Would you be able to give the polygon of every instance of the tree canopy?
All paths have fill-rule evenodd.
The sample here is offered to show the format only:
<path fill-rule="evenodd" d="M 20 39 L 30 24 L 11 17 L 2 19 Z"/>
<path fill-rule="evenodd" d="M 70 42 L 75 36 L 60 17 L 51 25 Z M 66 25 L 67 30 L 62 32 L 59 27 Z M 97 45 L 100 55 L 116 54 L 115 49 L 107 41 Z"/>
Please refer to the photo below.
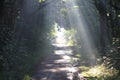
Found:
<path fill-rule="evenodd" d="M 0 79 L 3 80 L 22 80 L 25 75 L 27 74 L 31 76 L 33 73 L 34 69 L 40 61 L 42 61 L 44 55 L 46 55 L 53 52 L 54 48 L 51 43 L 52 41 L 55 37 L 54 32 L 55 34 L 54 28 L 55 22 L 59 32 L 59 28 L 63 28 L 67 31 L 65 32 L 67 40 L 68 40 L 72 39 L 71 43 L 73 43 L 75 47 L 75 50 L 78 54 L 80 51 L 79 47 L 82 45 L 83 47 L 80 49 L 84 49 L 84 47 L 89 46 L 85 42 L 86 39 L 83 39 L 85 35 L 86 34 L 82 34 L 82 27 L 80 30 L 78 26 L 80 26 L 78 21 L 81 16 L 82 18 L 81 23 L 85 21 L 86 22 L 86 26 L 85 26 L 88 36 L 87 40 L 88 39 L 92 41 L 90 42 L 93 43 L 92 47 L 94 47 L 94 52 L 98 51 L 96 55 L 100 55 L 101 56 L 96 58 L 101 59 L 102 63 L 107 64 L 110 68 L 115 67 L 118 71 L 118 76 L 110 80 L 120 79 L 120 66 L 119 62 L 120 56 L 120 7 L 120 1 L 118 0 L 75 0 L 76 4 L 71 2 L 75 1 L 73 0 L 0 0 Z M 87 50 L 82 53 L 87 53 Z M 76 13 L 80 14 L 76 16 Z M 108 80 L 110 79 L 105 79 Z"/>

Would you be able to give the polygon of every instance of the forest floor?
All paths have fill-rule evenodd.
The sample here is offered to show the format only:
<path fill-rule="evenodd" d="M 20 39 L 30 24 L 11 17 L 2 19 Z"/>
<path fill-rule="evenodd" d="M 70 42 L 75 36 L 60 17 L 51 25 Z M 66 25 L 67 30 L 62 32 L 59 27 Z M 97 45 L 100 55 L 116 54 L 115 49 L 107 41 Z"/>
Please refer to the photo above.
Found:
<path fill-rule="evenodd" d="M 55 47 L 55 48 L 54 52 L 46 56 L 43 61 L 42 61 L 38 67 L 36 72 L 35 73 L 32 78 L 32 80 L 73 80 L 73 73 L 77 72 L 77 67 L 72 66 L 74 65 L 73 63 L 73 59 L 76 60 L 78 60 L 72 56 L 73 52 L 72 54 L 72 48 L 70 46 L 60 45 L 56 44 L 58 45 L 54 45 Z"/>

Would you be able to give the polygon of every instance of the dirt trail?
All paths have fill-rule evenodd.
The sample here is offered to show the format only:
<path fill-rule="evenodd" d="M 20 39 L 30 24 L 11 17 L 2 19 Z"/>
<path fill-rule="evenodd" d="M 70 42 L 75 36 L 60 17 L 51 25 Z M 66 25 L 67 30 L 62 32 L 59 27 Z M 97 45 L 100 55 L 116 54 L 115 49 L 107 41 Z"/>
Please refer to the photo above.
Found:
<path fill-rule="evenodd" d="M 46 57 L 47 58 L 43 61 L 42 62 L 35 74 L 33 75 L 33 79 L 31 80 L 73 80 L 72 78 L 72 74 L 76 69 L 71 66 L 72 64 L 72 60 L 71 62 L 72 56 L 71 58 L 72 52 L 72 51 L 70 47 L 66 46 L 62 47 L 58 46 L 54 51 L 55 52 Z"/>

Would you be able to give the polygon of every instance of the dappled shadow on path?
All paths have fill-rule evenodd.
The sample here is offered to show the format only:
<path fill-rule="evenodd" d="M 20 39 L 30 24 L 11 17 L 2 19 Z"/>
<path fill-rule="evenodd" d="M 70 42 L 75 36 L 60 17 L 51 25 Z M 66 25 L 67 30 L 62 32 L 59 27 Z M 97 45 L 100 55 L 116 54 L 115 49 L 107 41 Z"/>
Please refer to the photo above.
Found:
<path fill-rule="evenodd" d="M 45 58 L 40 64 L 34 73 L 33 77 L 32 75 L 32 80 L 72 80 L 68 77 L 71 77 L 68 75 L 69 71 L 68 67 L 71 66 L 70 54 L 72 54 L 72 50 L 71 48 L 73 47 L 67 46 L 60 47 L 58 46 L 54 46 L 54 53 L 50 54 L 47 56 Z"/>

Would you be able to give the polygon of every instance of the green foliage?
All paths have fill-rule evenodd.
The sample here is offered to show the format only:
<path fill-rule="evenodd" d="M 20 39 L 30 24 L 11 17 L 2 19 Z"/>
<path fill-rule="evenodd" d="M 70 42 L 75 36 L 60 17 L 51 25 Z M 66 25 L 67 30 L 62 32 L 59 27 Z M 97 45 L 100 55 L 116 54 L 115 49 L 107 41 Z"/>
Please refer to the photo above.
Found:
<path fill-rule="evenodd" d="M 38 2 L 42 3 L 43 2 L 46 0 L 39 0 Z"/>
<path fill-rule="evenodd" d="M 25 75 L 23 79 L 24 80 L 30 80 L 30 76 L 29 75 Z"/>
<path fill-rule="evenodd" d="M 54 40 L 60 35 L 57 33 L 62 32 L 64 37 L 67 42 L 66 45 L 72 46 L 75 45 L 75 37 L 76 31 L 74 29 L 70 29 L 66 30 L 66 29 L 59 27 L 60 28 L 56 27 L 59 26 L 56 22 L 53 26 L 53 28 L 52 28 L 49 36 L 51 40 Z"/>
<path fill-rule="evenodd" d="M 67 9 L 66 8 L 62 8 L 61 11 L 61 12 L 63 15 L 67 14 Z"/>
<path fill-rule="evenodd" d="M 105 50 L 102 57 L 102 61 L 106 66 L 96 66 L 90 69 L 83 67 L 85 68 L 81 71 L 87 71 L 88 69 L 87 75 L 92 76 L 94 77 L 92 77 L 87 80 L 119 80 L 120 78 L 120 71 L 119 72 L 117 76 L 117 77 L 110 73 L 115 73 L 115 75 L 117 71 L 113 69 L 115 69 L 120 70 L 119 60 L 120 60 L 120 26 L 119 28 L 120 20 L 120 15 L 119 4 L 120 4 L 119 0 L 95 0 L 95 4 L 94 2 L 93 4 L 93 0 L 85 0 L 85 4 L 90 2 L 90 5 L 83 8 L 81 0 L 77 0 L 78 4 L 79 5 L 70 6 L 72 10 L 70 11 L 65 7 L 65 3 L 70 0 L 62 0 L 63 3 L 59 6 L 60 0 L 56 3 L 54 7 L 56 7 L 55 10 L 56 10 L 54 14 L 49 14 L 49 16 L 46 15 L 46 10 L 48 9 L 43 9 L 39 10 L 39 14 L 30 16 L 30 19 L 23 20 L 21 20 L 26 18 L 21 17 L 20 14 L 19 10 L 23 8 L 23 5 L 19 3 L 21 2 L 22 4 L 23 0 L 18 0 L 14 2 L 16 0 L 9 1 L 1 0 L 0 3 L 1 7 L 0 8 L 0 45 L 0 75 L 0 79 L 3 80 L 29 80 L 30 78 L 31 77 L 27 75 L 31 75 L 35 66 L 39 63 L 40 59 L 42 59 L 41 57 L 48 53 L 51 53 L 52 50 L 50 40 L 56 38 L 56 30 L 51 28 L 54 26 L 60 26 L 65 27 L 65 32 L 64 30 L 65 37 L 68 41 L 68 45 L 73 46 L 76 41 L 76 46 L 79 47 L 77 51 L 84 54 L 84 52 L 80 52 L 80 47 L 84 45 L 82 42 L 81 37 L 79 33 L 81 33 L 74 27 L 79 27 L 73 22 L 69 23 L 69 18 L 68 14 L 72 14 L 70 12 L 75 10 L 76 9 L 81 10 L 83 14 L 84 18 L 86 18 L 86 22 L 93 26 L 94 27 L 88 27 L 88 29 L 95 38 L 94 40 L 96 43 L 96 48 L 101 50 Z M 102 42 L 106 41 L 106 37 L 104 35 L 100 35 L 99 31 L 101 30 L 101 34 L 105 30 L 109 32 L 112 36 L 109 36 L 109 42 L 111 42 L 111 46 L 109 48 L 104 45 L 103 46 L 99 45 L 101 40 L 101 42 Z M 107 28 L 101 27 L 103 26 L 98 27 L 100 23 L 99 22 L 99 17 L 94 17 L 100 15 L 98 14 L 102 15 L 102 18 L 106 17 L 104 21 L 106 21 L 108 26 Z M 96 73 L 94 76 L 91 72 L 95 70 L 96 69 L 101 69 L 98 76 Z M 46 5 L 41 5 L 41 4 L 45 2 L 47 0 L 38 0 L 42 8 Z M 76 54 L 76 57 L 83 58 L 84 58 L 84 56 Z M 88 11 L 93 11 L 92 18 L 90 15 L 92 14 Z M 66 21 L 66 25 L 61 25 L 61 23 L 65 23 Z M 43 22 L 47 19 L 48 23 Z M 61 17 L 63 18 L 59 19 L 61 15 L 65 15 Z M 74 15 L 73 17 L 72 16 L 73 20 L 75 19 Z M 71 27 L 70 23 L 74 29 L 70 28 Z M 54 25 L 55 20 L 57 24 Z M 59 21 L 63 21 L 64 22 L 59 22 Z M 66 26 L 69 27 L 69 28 L 66 28 Z M 99 34 L 99 36 L 97 35 L 95 34 Z M 96 6 L 95 8 L 94 3 Z M 76 34 L 76 39 L 75 37 Z M 96 78 L 97 75 L 97 79 Z"/>
<path fill-rule="evenodd" d="M 65 39 L 69 42 L 66 43 L 70 46 L 74 46 L 75 44 L 75 39 L 76 31 L 73 29 L 68 29 L 70 30 L 66 30 L 64 31 L 65 35 Z"/>
<path fill-rule="evenodd" d="M 81 75 L 85 77 L 86 78 L 88 79 L 86 80 L 117 80 L 117 76 L 118 70 L 114 69 L 110 69 L 106 67 L 106 66 L 102 64 L 103 65 L 98 65 L 93 67 L 89 67 L 81 66 L 79 68 L 81 72 L 82 69 L 82 71 Z"/>
<path fill-rule="evenodd" d="M 19 0 L 14 3 L 14 0 L 12 5 L 11 1 L 4 5 L 5 7 L 8 3 L 8 6 L 13 6 L 8 8 L 7 7 L 2 9 L 5 9 L 2 11 L 6 11 L 4 15 L 0 16 L 0 25 L 4 25 L 0 27 L 0 44 L 1 42 L 0 49 L 0 69 L 1 67 L 0 74 L 0 80 L 23 80 L 24 77 L 24 80 L 29 80 L 29 75 L 33 75 L 32 74 L 34 70 L 34 68 L 40 61 L 42 56 L 48 53 L 51 53 L 51 47 L 50 40 L 47 38 L 49 37 L 48 35 L 50 31 L 50 27 L 48 27 L 51 23 L 52 22 L 48 23 L 47 27 L 42 23 L 44 22 L 40 22 L 40 24 L 39 25 L 35 23 L 34 22 L 34 17 L 32 17 L 33 21 L 31 21 L 33 22 L 27 21 L 31 23 L 29 24 L 24 24 L 24 21 L 26 20 L 22 20 L 20 12 L 18 16 L 18 12 L 21 8 L 21 6 L 24 7 L 20 4 L 21 5 L 15 5 L 17 4 L 21 1 L 22 3 L 22 0 Z M 40 14 L 39 20 L 40 19 L 42 19 L 41 21 L 43 20 L 44 16 L 43 18 L 43 14 Z M 42 12 L 44 13 L 44 9 Z M 41 1 L 44 2 L 44 0 Z M 1 9 L 0 11 L 2 12 Z M 8 15 L 7 12 L 9 13 Z M 7 11 L 11 11 L 9 12 Z M 27 75 L 25 74 L 29 74 Z M 3 2 L 4 4 L 4 1 Z M 35 27 L 36 26 L 38 27 Z"/>

